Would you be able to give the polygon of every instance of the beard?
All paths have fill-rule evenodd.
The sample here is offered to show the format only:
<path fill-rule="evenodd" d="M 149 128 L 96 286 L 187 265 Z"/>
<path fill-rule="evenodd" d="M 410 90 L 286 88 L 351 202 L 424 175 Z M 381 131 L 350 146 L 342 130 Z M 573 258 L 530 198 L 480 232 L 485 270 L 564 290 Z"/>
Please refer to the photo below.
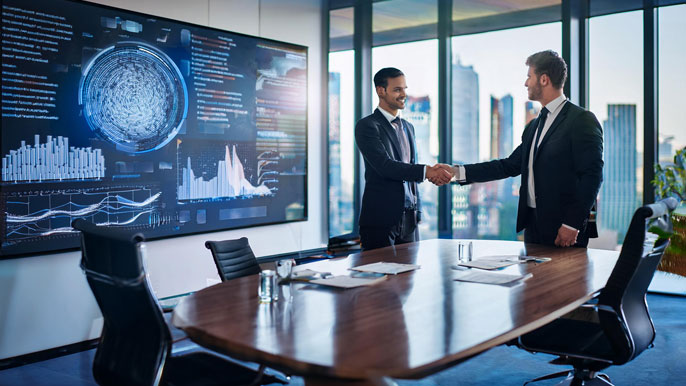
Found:
<path fill-rule="evenodd" d="M 529 100 L 535 101 L 539 101 L 542 96 L 542 86 L 537 82 L 536 84 L 528 89 L 528 96 Z"/>
<path fill-rule="evenodd" d="M 403 110 L 405 106 L 405 104 L 406 98 L 393 99 L 393 98 L 384 97 L 383 99 L 384 101 L 390 108 L 399 110 Z"/>

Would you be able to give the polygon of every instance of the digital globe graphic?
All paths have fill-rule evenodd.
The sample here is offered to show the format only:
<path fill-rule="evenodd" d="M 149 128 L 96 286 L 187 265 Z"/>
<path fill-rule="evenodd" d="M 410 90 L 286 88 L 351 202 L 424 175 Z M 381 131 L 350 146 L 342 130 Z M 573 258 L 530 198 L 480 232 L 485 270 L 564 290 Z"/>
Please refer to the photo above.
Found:
<path fill-rule="evenodd" d="M 121 42 L 104 49 L 92 58 L 84 70 L 79 89 L 79 103 L 82 107 L 85 118 L 89 126 L 96 134 L 112 143 L 120 150 L 132 153 L 143 153 L 161 148 L 174 138 L 185 121 L 188 107 L 188 94 L 185 82 L 178 68 L 168 56 L 159 50 L 146 44 L 137 42 Z"/>

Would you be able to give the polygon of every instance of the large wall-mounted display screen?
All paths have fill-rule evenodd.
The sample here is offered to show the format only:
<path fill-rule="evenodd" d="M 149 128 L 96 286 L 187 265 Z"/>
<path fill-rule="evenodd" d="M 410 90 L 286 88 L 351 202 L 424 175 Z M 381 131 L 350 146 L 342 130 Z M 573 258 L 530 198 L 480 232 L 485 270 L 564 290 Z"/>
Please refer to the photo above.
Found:
<path fill-rule="evenodd" d="M 149 238 L 154 238 L 306 219 L 307 47 L 294 45 L 72 0 L 2 0 L 2 91 L 0 213 L 1 256 L 36 253 L 77 247 L 80 239 L 69 223 L 80 217 L 101 225 L 124 227 L 142 232 Z"/>

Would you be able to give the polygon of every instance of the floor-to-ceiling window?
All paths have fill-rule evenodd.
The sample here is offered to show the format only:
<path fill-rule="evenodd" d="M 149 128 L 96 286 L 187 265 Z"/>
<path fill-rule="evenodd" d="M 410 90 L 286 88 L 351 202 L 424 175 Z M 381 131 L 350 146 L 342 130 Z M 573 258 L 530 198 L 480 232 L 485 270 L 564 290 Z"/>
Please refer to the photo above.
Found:
<path fill-rule="evenodd" d="M 590 18 L 589 26 L 589 108 L 596 116 L 602 125 L 604 134 L 604 179 L 599 193 L 597 217 L 601 239 L 607 248 L 622 243 L 627 228 L 634 211 L 642 203 L 643 185 L 643 60 L 643 11 L 634 11 Z"/>
<path fill-rule="evenodd" d="M 330 35 L 328 102 L 328 147 L 329 163 L 328 174 L 329 178 L 328 199 L 328 209 L 329 237 L 346 234 L 354 232 L 353 225 L 356 214 L 353 207 L 354 177 L 353 147 L 354 113 L 354 52 L 352 48 L 353 20 L 353 8 L 349 7 L 331 11 L 329 15 Z"/>
<path fill-rule="evenodd" d="M 686 71 L 684 71 L 684 64 L 686 60 L 686 4 L 658 8 L 658 28 L 659 98 L 658 113 L 659 121 L 659 136 L 658 159 L 661 164 L 672 163 L 675 151 L 686 147 L 686 110 L 682 102 L 686 85 Z"/>
<path fill-rule="evenodd" d="M 405 108 L 401 113 L 402 117 L 414 125 L 417 154 L 417 163 L 430 165 L 434 165 L 438 160 L 438 129 L 437 124 L 438 108 L 437 99 L 438 89 L 437 66 L 437 41 L 434 39 L 425 41 L 406 43 L 377 47 L 373 48 L 372 74 L 384 67 L 398 67 L 405 75 L 408 87 Z M 421 201 L 422 220 L 419 226 L 421 239 L 436 238 L 438 233 L 437 204 L 438 188 L 428 181 L 418 184 Z M 375 108 L 378 104 L 378 98 L 374 92 L 372 100 Z"/>
<path fill-rule="evenodd" d="M 540 104 L 528 100 L 524 83 L 527 71 L 526 58 L 533 53 L 548 49 L 561 52 L 561 26 L 560 22 L 498 31 L 452 37 L 452 159 L 454 163 L 470 163 L 508 157 L 521 141 L 521 135 L 526 124 L 538 114 Z M 452 227 L 454 238 L 471 238 L 516 239 L 516 220 L 520 177 L 467 186 L 453 186 Z"/>
<path fill-rule="evenodd" d="M 415 131 L 415 138 L 417 153 L 417 163 L 431 165 L 438 161 L 438 48 L 436 39 L 419 39 L 426 37 L 436 37 L 437 5 L 436 0 L 392 0 L 374 3 L 372 24 L 374 48 L 372 50 L 372 74 L 385 67 L 396 67 L 405 73 L 408 88 L 405 108 L 401 113 L 404 118 L 413 124 Z M 426 180 L 418 185 L 421 202 L 422 220 L 419 225 L 421 239 L 437 238 L 438 234 L 438 188 Z M 372 92 L 373 109 L 378 105 L 378 97 Z M 420 40 L 404 43 L 391 44 L 399 40 Z"/>

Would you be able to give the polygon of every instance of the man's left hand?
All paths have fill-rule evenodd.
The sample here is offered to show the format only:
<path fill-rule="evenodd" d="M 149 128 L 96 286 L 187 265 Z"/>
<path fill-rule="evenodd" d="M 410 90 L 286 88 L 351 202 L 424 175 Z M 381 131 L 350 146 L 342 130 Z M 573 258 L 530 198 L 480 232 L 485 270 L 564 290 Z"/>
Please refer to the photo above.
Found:
<path fill-rule="evenodd" d="M 573 246 L 576 242 L 577 236 L 579 232 L 578 231 L 561 225 L 558 230 L 558 234 L 555 240 L 555 245 L 562 247 L 568 247 Z"/>

